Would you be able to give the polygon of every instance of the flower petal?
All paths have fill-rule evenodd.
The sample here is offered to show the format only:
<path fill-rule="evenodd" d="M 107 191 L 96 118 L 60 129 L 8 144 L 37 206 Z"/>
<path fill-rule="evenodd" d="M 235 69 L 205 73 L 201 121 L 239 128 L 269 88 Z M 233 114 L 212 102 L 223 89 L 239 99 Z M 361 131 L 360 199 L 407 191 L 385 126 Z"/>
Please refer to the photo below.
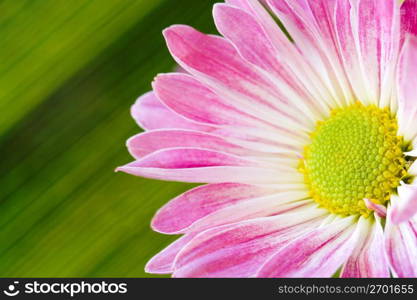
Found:
<path fill-rule="evenodd" d="M 413 176 L 417 177 L 417 163 L 414 161 L 411 165 L 408 170 L 408 174 L 412 175 Z M 409 155 L 415 157 L 417 157 L 417 150 L 413 150 L 412 153 L 408 154 Z M 412 185 L 416 185 L 415 179 L 411 184 Z"/>
<path fill-rule="evenodd" d="M 225 4 L 215 4 L 213 11 L 214 19 L 219 32 L 233 43 L 244 58 L 250 62 L 276 75 L 282 75 L 283 69 L 282 64 L 278 61 L 277 52 L 269 38 L 262 27 L 255 18 L 255 17 L 241 9 Z"/>
<path fill-rule="evenodd" d="M 257 0 L 226 0 L 225 2 L 230 5 L 240 8 L 254 16 L 257 20 L 262 26 L 264 30 L 274 47 L 276 47 L 278 51 L 285 53 L 286 56 L 290 53 L 294 54 L 295 47 L 288 38 L 279 27 L 276 22 L 271 16 L 269 12 L 264 7 L 266 1 L 261 2 Z M 293 59 L 299 60 L 303 56 L 299 55 Z M 290 62 L 294 64 L 294 61 Z"/>
<path fill-rule="evenodd" d="M 394 85 L 393 84 L 395 73 L 395 62 L 397 61 L 399 53 L 400 19 L 400 8 L 399 1 L 395 0 L 387 0 L 383 1 L 375 0 L 361 0 L 356 8 L 358 15 L 358 34 L 359 48 L 364 66 L 365 77 L 368 81 L 368 87 L 376 91 L 374 95 L 379 101 L 381 108 L 390 105 Z"/>
<path fill-rule="evenodd" d="M 159 210 L 153 219 L 152 224 L 153 229 L 159 232 L 166 233 L 174 233 L 188 227 L 198 220 L 212 213 L 221 209 L 235 204 L 248 199 L 265 196 L 272 193 L 277 192 L 270 188 L 264 188 L 250 185 L 231 183 L 220 183 L 218 184 L 211 184 L 198 187 L 188 191 L 172 200 Z"/>
<path fill-rule="evenodd" d="M 385 218 L 387 213 L 387 210 L 385 206 L 383 205 L 372 202 L 370 199 L 365 198 L 364 200 L 366 207 L 370 210 L 374 211 L 377 216 L 381 218 Z"/>
<path fill-rule="evenodd" d="M 394 85 L 392 83 L 395 77 L 395 62 L 397 61 L 399 52 L 399 34 L 400 30 L 399 9 L 399 5 L 397 0 L 378 1 L 379 0 L 365 0 L 351 1 L 337 0 L 335 17 L 336 23 L 336 30 L 339 47 L 343 60 L 346 71 L 357 98 L 365 103 L 376 104 L 383 107 L 395 104 L 391 103 Z"/>
<path fill-rule="evenodd" d="M 402 5 L 401 7 L 402 25 L 402 33 L 403 35 L 410 34 L 417 36 L 417 0 L 405 0 Z"/>
<path fill-rule="evenodd" d="M 323 103 L 314 98 L 300 85 L 300 81 L 291 73 L 285 65 L 278 60 L 279 54 L 273 45 L 261 26 L 253 16 L 239 8 L 224 4 L 215 4 L 213 13 L 216 25 L 220 32 L 236 46 L 239 52 L 245 59 L 254 64 L 267 71 L 271 78 L 284 96 L 292 103 L 305 113 L 306 117 L 311 117 L 314 123 L 321 117 L 325 117 L 327 107 L 322 107 Z"/>
<path fill-rule="evenodd" d="M 366 82 L 362 80 L 363 74 L 361 58 L 357 49 L 357 44 L 355 32 L 356 28 L 352 24 L 354 20 L 357 22 L 357 17 L 351 12 L 353 8 L 350 1 L 336 0 L 335 17 L 335 25 L 336 37 L 339 48 L 340 55 L 341 55 L 345 70 L 355 94 L 358 99 L 370 102 L 367 89 Z"/>
<path fill-rule="evenodd" d="M 182 25 L 176 25 L 165 30 L 164 35 L 172 55 L 181 65 L 202 82 L 206 84 L 231 105 L 237 105 L 243 111 L 273 124 L 285 131 L 290 131 L 297 134 L 295 129 L 309 130 L 311 123 L 306 125 L 307 118 L 300 116 L 300 112 L 284 98 L 269 79 L 241 58 L 233 46 L 222 38 L 203 34 L 190 27 Z"/>
<path fill-rule="evenodd" d="M 290 164 L 295 167 L 297 166 L 297 156 L 289 153 L 300 153 L 301 147 L 290 146 L 290 143 L 297 144 L 298 142 L 289 140 L 284 144 L 273 142 L 274 136 L 268 136 L 264 134 L 258 137 L 254 131 L 254 135 L 250 135 L 250 130 L 238 133 L 238 127 L 233 130 L 228 128 L 218 130 L 214 129 L 211 133 L 182 129 L 160 129 L 148 131 L 134 136 L 127 141 L 127 147 L 134 158 L 139 159 L 149 154 L 163 149 L 174 148 L 197 148 L 218 151 L 227 153 L 237 155 L 243 158 L 252 158 L 261 161 L 279 162 L 281 163 Z M 281 142 L 285 141 L 284 137 L 278 135 L 274 137 Z"/>
<path fill-rule="evenodd" d="M 350 255 L 355 245 L 356 235 L 353 234 L 355 230 L 355 220 L 351 217 L 343 219 L 313 230 L 296 239 L 273 255 L 262 267 L 256 276 L 261 277 L 331 277 Z"/>
<path fill-rule="evenodd" d="M 273 216 L 291 212 L 292 211 L 309 205 L 314 203 L 311 199 L 307 199 L 307 192 L 293 191 L 259 198 L 249 199 L 250 200 L 240 202 L 234 205 L 226 207 L 207 216 L 197 221 L 183 231 L 184 232 L 192 232 L 205 230 L 214 226 L 224 225 L 262 217 Z"/>
<path fill-rule="evenodd" d="M 408 221 L 397 225 L 393 224 L 391 217 L 391 209 L 388 209 L 388 216 L 385 231 L 385 243 L 389 261 L 394 274 L 399 277 L 417 277 L 417 224 L 415 220 Z M 395 202 L 399 200 L 394 197 L 391 201 Z"/>
<path fill-rule="evenodd" d="M 417 82 L 417 78 L 416 74 L 417 66 L 417 36 L 408 35 L 406 39 L 400 59 L 398 70 L 397 78 L 399 110 L 398 109 L 399 132 L 404 136 L 406 140 L 412 140 L 416 138 L 417 134 L 417 88 L 416 90 Z"/>
<path fill-rule="evenodd" d="M 335 43 L 333 19 L 335 4 L 335 0 L 318 0 L 314 1 L 296 0 L 268 0 L 268 3 L 273 11 L 281 20 L 298 47 L 297 48 L 320 77 L 325 87 L 330 93 L 329 101 L 332 103 L 332 107 L 349 104 L 352 100 L 352 92 L 348 81 Z"/>
<path fill-rule="evenodd" d="M 244 156 L 254 155 L 256 152 L 229 142 L 225 139 L 219 136 L 198 131 L 178 129 L 162 129 L 160 130 L 154 130 L 139 134 L 129 139 L 127 145 L 130 152 L 135 158 L 139 158 L 156 151 L 167 148 L 184 148 L 191 147 L 219 151 Z"/>
<path fill-rule="evenodd" d="M 201 124 L 196 123 L 186 119 L 167 108 L 156 96 L 154 92 L 149 92 L 140 97 L 132 107 L 131 110 L 131 114 L 138 124 L 138 125 L 144 129 L 149 130 L 164 128 L 180 128 L 204 131 L 208 131 L 210 128 Z"/>
<path fill-rule="evenodd" d="M 157 76 L 153 84 L 154 90 L 158 97 L 163 102 L 174 111 L 183 116 L 189 119 L 200 123 L 204 123 L 212 125 L 224 125 L 265 127 L 271 129 L 271 125 L 269 125 L 264 121 L 256 118 L 241 111 L 234 106 L 229 105 L 215 93 L 191 76 L 186 74 L 172 73 L 170 74 L 162 74 Z"/>
<path fill-rule="evenodd" d="M 417 149 L 414 149 L 411 151 L 403 153 L 408 156 L 415 157 L 417 157 Z M 412 175 L 417 175 L 417 173 L 415 173 Z M 414 163 L 413 164 L 414 166 Z"/>
<path fill-rule="evenodd" d="M 417 186 L 409 185 L 405 184 L 398 187 L 399 200 L 392 204 L 391 218 L 393 223 L 396 224 L 406 221 L 413 217 L 417 212 Z"/>
<path fill-rule="evenodd" d="M 283 79 L 289 78 L 288 82 L 292 82 L 292 86 L 299 92 L 302 92 L 298 89 L 304 87 L 307 94 L 311 94 L 317 105 L 325 107 L 334 102 L 323 80 L 325 76 L 318 71 L 311 63 L 310 56 L 303 56 L 297 48 L 280 28 L 277 23 L 266 9 L 266 0 L 261 3 L 257 0 L 227 0 L 226 3 L 241 9 L 253 16 L 262 28 L 266 38 L 275 49 L 275 55 L 282 66 L 287 72 Z M 252 43 L 255 47 L 258 43 Z M 245 24 L 244 28 L 249 27 Z M 299 86 L 295 88 L 298 82 Z M 246 59 L 250 60 L 246 55 Z M 309 98 L 309 95 L 304 96 Z"/>
<path fill-rule="evenodd" d="M 386 255 L 384 241 L 384 235 L 382 227 L 379 220 L 375 221 L 368 218 L 361 217 L 357 227 L 359 239 L 358 240 L 355 248 L 352 254 L 345 264 L 340 277 L 351 278 L 371 278 L 369 277 L 385 278 L 390 277 L 390 271 L 388 261 Z"/>
<path fill-rule="evenodd" d="M 160 100 L 173 111 L 187 119 L 194 121 L 196 125 L 207 125 L 210 129 L 202 127 L 204 131 L 209 131 L 218 135 L 229 137 L 240 142 L 254 142 L 257 149 L 263 148 L 261 144 L 267 144 L 272 145 L 276 148 L 292 148 L 297 146 L 300 150 L 307 141 L 307 135 L 293 134 L 287 131 L 283 132 L 276 124 L 271 124 L 254 116 L 241 111 L 236 105 L 232 105 L 220 97 L 194 78 L 185 74 L 164 74 L 158 76 L 153 84 L 155 92 Z"/>
<path fill-rule="evenodd" d="M 188 234 L 181 237 L 167 247 L 156 255 L 146 264 L 145 268 L 145 272 L 153 274 L 169 274 L 173 272 L 173 265 L 175 258 L 181 249 L 195 237 L 195 234 Z"/>
<path fill-rule="evenodd" d="M 173 148 L 171 149 L 166 149 L 155 152 L 139 160 L 119 168 L 115 171 L 122 171 L 129 174 L 156 179 L 178 181 L 196 183 L 215 183 L 228 182 L 260 184 L 277 183 L 283 182 L 290 183 L 298 183 L 302 182 L 302 176 L 292 168 L 281 165 L 276 166 L 272 169 L 262 166 L 262 163 L 243 159 L 238 157 L 219 152 L 201 149 L 186 148 L 182 149 Z"/>
<path fill-rule="evenodd" d="M 175 262 L 175 266 L 174 277 L 249 277 L 255 275 L 256 271 L 264 261 L 280 247 L 312 226 L 317 226 L 326 212 L 315 207 L 310 207 L 301 209 L 297 212 L 271 217 L 256 219 L 239 223 L 215 228 L 215 229 L 222 228 L 223 230 L 214 232 L 208 230 L 200 234 L 194 239 L 179 253 Z"/>

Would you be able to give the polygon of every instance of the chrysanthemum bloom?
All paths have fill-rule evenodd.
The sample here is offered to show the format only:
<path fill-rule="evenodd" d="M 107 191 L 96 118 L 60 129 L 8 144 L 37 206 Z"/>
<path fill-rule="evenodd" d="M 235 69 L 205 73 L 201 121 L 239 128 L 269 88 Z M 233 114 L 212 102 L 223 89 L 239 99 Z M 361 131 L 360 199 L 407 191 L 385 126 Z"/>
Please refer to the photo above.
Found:
<path fill-rule="evenodd" d="M 146 270 L 151 273 L 171 273 L 176 277 L 321 277 L 332 276 L 339 270 L 342 277 L 417 277 L 417 197 L 417 166 L 414 162 L 417 154 L 417 0 L 344 0 L 271 0 L 264 2 L 248 0 L 230 0 L 214 6 L 214 20 L 222 37 L 203 34 L 187 26 L 177 25 L 166 29 L 164 33 L 170 52 L 185 72 L 158 75 L 153 83 L 153 91 L 141 97 L 132 109 L 133 118 L 147 131 L 130 139 L 127 146 L 136 161 L 120 168 L 124 172 L 150 178 L 206 184 L 180 195 L 158 211 L 152 223 L 154 230 L 162 233 L 184 235 L 148 262 Z M 276 17 L 283 22 L 292 40 L 277 26 Z"/>

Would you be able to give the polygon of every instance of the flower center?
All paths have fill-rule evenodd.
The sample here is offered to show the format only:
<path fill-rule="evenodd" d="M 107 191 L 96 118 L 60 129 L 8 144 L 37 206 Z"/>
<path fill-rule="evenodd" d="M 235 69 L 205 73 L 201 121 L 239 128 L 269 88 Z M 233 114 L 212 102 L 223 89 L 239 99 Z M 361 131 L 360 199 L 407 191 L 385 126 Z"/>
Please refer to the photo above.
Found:
<path fill-rule="evenodd" d="M 402 137 L 397 136 L 397 120 L 388 109 L 381 109 L 375 106 L 365 106 L 359 102 L 350 106 L 333 110 L 327 120 L 318 123 L 316 129 L 311 135 L 311 144 L 305 147 L 304 157 L 300 162 L 300 170 L 304 175 L 306 184 L 308 185 L 311 197 L 318 203 L 333 213 L 345 216 L 359 214 L 368 216 L 372 213 L 366 206 L 363 199 L 367 198 L 375 203 L 385 205 L 402 180 L 406 177 L 409 164 L 404 154 L 407 147 Z"/>

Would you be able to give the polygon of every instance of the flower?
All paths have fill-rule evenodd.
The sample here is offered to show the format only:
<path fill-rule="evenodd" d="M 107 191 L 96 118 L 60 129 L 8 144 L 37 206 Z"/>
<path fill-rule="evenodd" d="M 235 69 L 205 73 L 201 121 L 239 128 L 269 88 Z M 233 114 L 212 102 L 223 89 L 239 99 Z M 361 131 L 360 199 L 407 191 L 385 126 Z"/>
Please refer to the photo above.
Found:
<path fill-rule="evenodd" d="M 145 132 L 131 138 L 126 145 L 136 161 L 118 169 L 124 172 L 149 178 L 205 184 L 178 196 L 158 211 L 152 222 L 153 229 L 162 233 L 184 235 L 150 260 L 145 269 L 151 273 L 171 273 L 176 277 L 328 277 L 340 270 L 341 277 L 417 277 L 417 166 L 414 162 L 417 156 L 417 0 L 315 0 L 229 0 L 214 7 L 214 20 L 222 37 L 203 34 L 187 26 L 175 25 L 163 31 L 169 50 L 184 72 L 158 75 L 153 83 L 153 91 L 141 97 L 132 108 L 132 115 Z M 282 21 L 292 40 L 280 29 L 273 16 Z"/>

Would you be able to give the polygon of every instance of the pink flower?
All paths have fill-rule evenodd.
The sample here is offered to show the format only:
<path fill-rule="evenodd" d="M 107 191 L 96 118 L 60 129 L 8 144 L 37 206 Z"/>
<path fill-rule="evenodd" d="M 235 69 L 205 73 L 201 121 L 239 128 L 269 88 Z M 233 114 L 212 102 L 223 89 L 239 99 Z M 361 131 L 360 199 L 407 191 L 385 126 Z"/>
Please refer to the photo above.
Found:
<path fill-rule="evenodd" d="M 149 273 L 171 273 L 176 277 L 331 277 L 340 268 L 343 277 L 406 277 L 417 276 L 417 168 L 414 162 L 417 156 L 417 0 L 371 0 L 270 0 L 261 2 L 253 0 L 229 0 L 214 7 L 214 20 L 222 37 L 203 34 L 187 26 L 175 25 L 164 31 L 169 51 L 185 72 L 158 75 L 153 83 L 153 91 L 141 97 L 132 108 L 132 115 L 146 132 L 133 137 L 127 143 L 130 153 L 137 160 L 117 170 L 143 177 L 205 184 L 178 196 L 158 211 L 152 222 L 153 229 L 164 234 L 183 234 L 181 238 L 153 258 L 145 268 Z M 293 41 L 282 32 L 270 13 L 282 20 Z"/>

